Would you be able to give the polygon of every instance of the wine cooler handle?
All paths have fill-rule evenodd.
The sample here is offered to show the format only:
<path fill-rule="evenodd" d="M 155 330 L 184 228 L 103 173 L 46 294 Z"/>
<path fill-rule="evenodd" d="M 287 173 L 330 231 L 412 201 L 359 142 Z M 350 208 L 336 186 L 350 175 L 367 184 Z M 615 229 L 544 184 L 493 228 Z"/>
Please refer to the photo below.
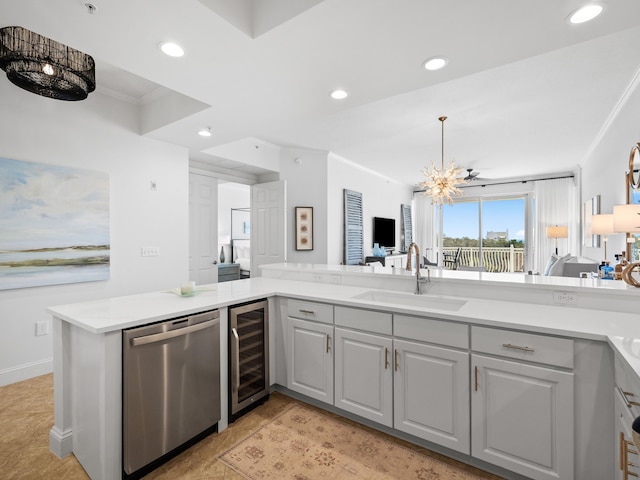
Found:
<path fill-rule="evenodd" d="M 239 341 L 239 336 L 236 328 L 234 326 L 232 329 L 233 338 L 234 342 L 233 341 L 232 355 L 235 361 L 232 363 L 235 363 L 235 368 L 233 373 L 235 377 L 235 389 L 238 389 L 240 385 L 240 381 L 239 348 L 240 348 Z"/>

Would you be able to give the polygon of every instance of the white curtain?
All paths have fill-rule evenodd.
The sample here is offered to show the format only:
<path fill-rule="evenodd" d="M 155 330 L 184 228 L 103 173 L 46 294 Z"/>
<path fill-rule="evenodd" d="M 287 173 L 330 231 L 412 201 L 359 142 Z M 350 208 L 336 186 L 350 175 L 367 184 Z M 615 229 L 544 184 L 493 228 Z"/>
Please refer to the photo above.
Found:
<path fill-rule="evenodd" d="M 436 262 L 436 236 L 437 232 L 435 226 L 436 210 L 431 202 L 431 197 L 427 197 L 420 193 L 414 193 L 413 198 L 413 237 L 414 241 L 420 248 L 421 255 L 426 256 L 429 261 Z"/>
<path fill-rule="evenodd" d="M 567 254 L 579 255 L 580 237 L 580 211 L 575 178 L 562 178 L 535 182 L 535 204 L 533 257 L 535 266 L 538 272 L 543 273 L 546 265 L 551 254 L 555 253 L 555 240 L 546 237 L 546 227 L 555 225 L 562 226 L 568 226 L 568 239 L 558 239 L 558 254 L 562 256 Z"/>

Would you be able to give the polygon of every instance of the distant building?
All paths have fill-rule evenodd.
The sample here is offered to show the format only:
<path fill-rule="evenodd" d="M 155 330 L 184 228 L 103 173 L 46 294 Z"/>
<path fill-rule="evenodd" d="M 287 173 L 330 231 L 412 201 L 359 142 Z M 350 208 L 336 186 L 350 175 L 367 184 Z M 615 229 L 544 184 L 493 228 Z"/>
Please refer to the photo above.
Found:
<path fill-rule="evenodd" d="M 501 240 L 508 241 L 509 239 L 508 229 L 504 232 L 500 232 L 488 231 L 486 237 L 487 240 Z"/>

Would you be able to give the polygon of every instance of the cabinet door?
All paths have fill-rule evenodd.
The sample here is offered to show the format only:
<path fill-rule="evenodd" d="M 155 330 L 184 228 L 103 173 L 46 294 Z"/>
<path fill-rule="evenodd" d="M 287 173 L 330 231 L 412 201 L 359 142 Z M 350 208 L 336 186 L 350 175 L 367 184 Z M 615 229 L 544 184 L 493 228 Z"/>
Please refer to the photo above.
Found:
<path fill-rule="evenodd" d="M 614 395 L 615 429 L 614 427 L 615 437 L 614 439 L 616 464 L 615 472 L 613 478 L 616 480 L 629 480 L 632 478 L 637 478 L 640 474 L 640 456 L 638 450 L 633 442 L 632 431 L 631 426 L 634 420 L 634 415 L 627 404 L 619 390 L 615 389 Z"/>
<path fill-rule="evenodd" d="M 348 330 L 335 327 L 335 406 L 344 410 L 392 428 L 393 418 L 393 376 L 391 363 L 392 349 L 392 338 Z"/>
<path fill-rule="evenodd" d="M 333 347 L 332 343 L 333 331 L 333 325 L 321 324 L 297 319 L 289 318 L 287 338 L 289 344 L 287 367 L 289 372 L 287 386 L 291 390 L 328 403 L 333 404 L 334 379 L 333 374 Z"/>
<path fill-rule="evenodd" d="M 546 368 L 480 356 L 473 354 L 471 379 L 472 391 L 472 456 L 521 474 L 533 479 L 573 479 L 574 439 L 573 401 L 574 397 L 573 374 Z"/>
<path fill-rule="evenodd" d="M 399 430 L 447 447 L 466 454 L 470 454 L 470 415 L 469 392 L 469 353 L 394 339 L 394 427 Z"/>

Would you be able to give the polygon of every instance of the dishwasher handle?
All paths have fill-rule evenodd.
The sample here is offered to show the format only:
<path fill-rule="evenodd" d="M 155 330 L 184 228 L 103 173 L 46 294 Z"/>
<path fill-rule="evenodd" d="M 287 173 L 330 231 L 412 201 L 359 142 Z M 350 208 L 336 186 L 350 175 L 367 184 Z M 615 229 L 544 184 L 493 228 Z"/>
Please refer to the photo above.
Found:
<path fill-rule="evenodd" d="M 211 320 L 166 332 L 132 338 L 129 340 L 132 347 L 158 342 L 169 339 L 195 332 L 207 328 L 208 328 L 220 323 L 219 317 Z"/>

